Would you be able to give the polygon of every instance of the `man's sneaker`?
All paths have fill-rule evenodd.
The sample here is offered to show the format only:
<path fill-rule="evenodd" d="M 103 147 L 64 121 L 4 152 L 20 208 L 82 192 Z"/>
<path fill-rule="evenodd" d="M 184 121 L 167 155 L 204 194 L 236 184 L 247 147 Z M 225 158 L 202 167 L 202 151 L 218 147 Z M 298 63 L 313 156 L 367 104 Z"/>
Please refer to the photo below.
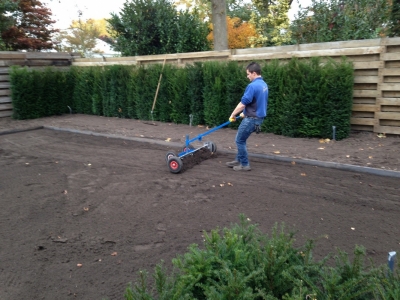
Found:
<path fill-rule="evenodd" d="M 226 164 L 227 166 L 232 168 L 236 166 L 239 166 L 240 164 L 240 162 L 235 160 L 236 161 L 227 162 Z"/>
<path fill-rule="evenodd" d="M 250 171 L 251 169 L 251 168 L 248 164 L 247 166 L 239 165 L 240 166 L 235 166 L 234 165 L 233 170 L 238 171 Z"/>

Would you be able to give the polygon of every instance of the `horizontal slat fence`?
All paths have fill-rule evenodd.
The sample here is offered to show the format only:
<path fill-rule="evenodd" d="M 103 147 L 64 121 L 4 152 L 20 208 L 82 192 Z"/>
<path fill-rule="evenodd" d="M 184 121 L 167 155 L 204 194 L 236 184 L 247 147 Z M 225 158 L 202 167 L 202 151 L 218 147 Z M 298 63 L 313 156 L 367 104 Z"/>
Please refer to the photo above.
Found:
<path fill-rule="evenodd" d="M 11 99 L 10 82 L 10 77 L 8 73 L 8 67 L 0 67 L 0 117 L 7 117 L 12 115 L 12 103 Z"/>
<path fill-rule="evenodd" d="M 214 51 L 145 56 L 102 58 L 73 58 L 72 65 L 77 66 L 101 66 L 118 64 L 125 65 L 142 65 L 155 64 L 164 62 L 181 66 L 189 63 L 209 61 L 225 61 L 229 60 L 241 62 L 256 61 L 268 61 L 276 59 L 286 61 L 294 57 L 302 58 L 319 57 L 329 57 L 339 61 L 343 55 L 353 62 L 355 73 L 353 95 L 353 103 L 351 123 L 353 129 L 383 133 L 400 135 L 400 38 L 384 38 L 380 39 L 347 41 L 324 43 L 305 44 L 274 47 L 239 49 L 220 51 Z M 7 83 L 7 78 L 2 81 L 0 73 L 0 86 Z M 0 89 L 0 94 L 7 90 L 6 86 Z M 0 69 L 2 56 L 0 51 Z M 9 99 L 9 93 L 3 97 Z M 0 99 L 0 108 L 2 103 Z"/>

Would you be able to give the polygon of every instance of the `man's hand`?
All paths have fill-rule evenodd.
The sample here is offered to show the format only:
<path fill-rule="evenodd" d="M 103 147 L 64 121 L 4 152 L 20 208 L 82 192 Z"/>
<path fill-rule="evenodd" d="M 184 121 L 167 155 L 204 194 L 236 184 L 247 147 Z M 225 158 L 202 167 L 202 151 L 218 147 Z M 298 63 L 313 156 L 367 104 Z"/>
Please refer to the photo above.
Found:
<path fill-rule="evenodd" d="M 245 116 L 243 112 L 241 114 L 240 112 L 240 117 L 243 118 L 245 118 Z"/>
<path fill-rule="evenodd" d="M 229 119 L 230 122 L 235 122 L 236 120 L 236 118 L 234 117 L 232 118 L 231 116 Z"/>

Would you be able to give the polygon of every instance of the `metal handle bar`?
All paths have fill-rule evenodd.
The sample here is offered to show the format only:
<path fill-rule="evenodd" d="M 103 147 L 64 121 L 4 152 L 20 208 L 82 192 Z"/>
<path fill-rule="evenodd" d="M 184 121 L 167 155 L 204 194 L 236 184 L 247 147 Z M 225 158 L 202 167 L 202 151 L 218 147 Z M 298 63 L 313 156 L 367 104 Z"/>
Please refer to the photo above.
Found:
<path fill-rule="evenodd" d="M 203 137 L 221 128 L 230 124 L 231 122 L 232 121 L 228 121 L 224 123 L 205 132 L 192 139 L 189 139 L 189 135 L 186 135 L 186 146 L 187 146 L 191 143 L 197 140 L 201 141 Z M 237 115 L 236 120 L 237 120 L 242 117 L 238 116 Z"/>

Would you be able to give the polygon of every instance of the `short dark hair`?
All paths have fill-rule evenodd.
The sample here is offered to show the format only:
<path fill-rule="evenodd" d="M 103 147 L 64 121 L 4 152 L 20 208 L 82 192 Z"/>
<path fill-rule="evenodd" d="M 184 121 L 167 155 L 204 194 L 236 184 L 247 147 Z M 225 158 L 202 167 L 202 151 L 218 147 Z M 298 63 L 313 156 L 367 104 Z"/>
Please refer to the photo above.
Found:
<path fill-rule="evenodd" d="M 254 62 L 251 62 L 246 68 L 250 73 L 254 72 L 258 75 L 261 75 L 261 67 L 258 63 Z"/>

